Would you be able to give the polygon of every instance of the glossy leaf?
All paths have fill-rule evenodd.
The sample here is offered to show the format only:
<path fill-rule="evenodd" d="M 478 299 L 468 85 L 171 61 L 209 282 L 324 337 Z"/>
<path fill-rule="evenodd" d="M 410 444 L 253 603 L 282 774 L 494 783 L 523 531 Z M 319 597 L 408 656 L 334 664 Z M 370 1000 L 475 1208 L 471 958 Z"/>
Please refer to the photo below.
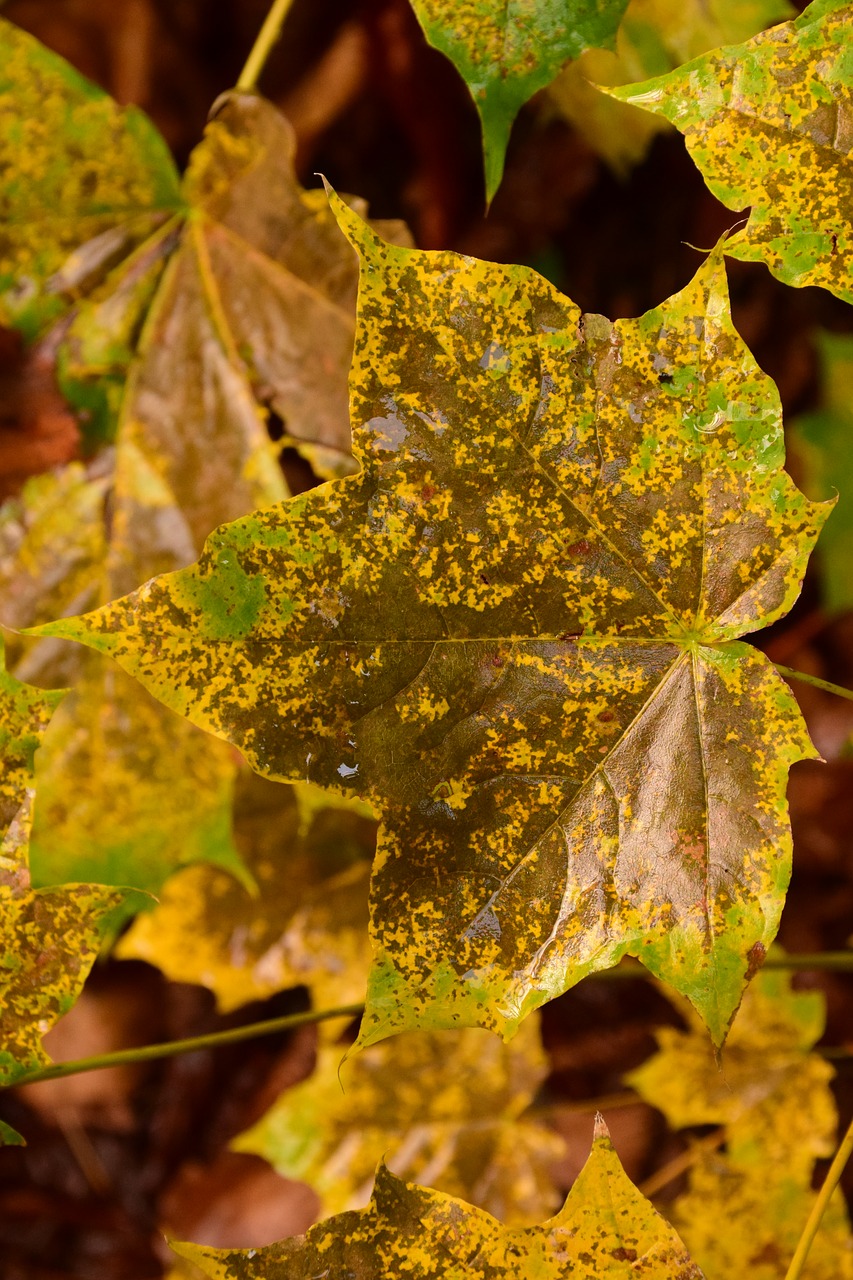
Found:
<path fill-rule="evenodd" d="M 817 498 L 838 497 L 838 501 L 821 539 L 820 547 L 821 589 L 825 604 L 832 612 L 853 608 L 853 581 L 850 570 L 853 559 L 853 470 L 851 466 L 853 439 L 853 337 L 822 332 L 817 339 L 820 374 L 820 403 L 817 409 L 796 419 L 793 427 L 792 442 L 802 466 L 802 474 L 806 489 Z"/>
<path fill-rule="evenodd" d="M 410 1034 L 367 1050 L 341 1067 L 340 1046 L 322 1048 L 312 1076 L 284 1093 L 259 1122 L 232 1142 L 233 1149 L 263 1155 L 281 1175 L 306 1181 L 319 1193 L 324 1217 L 367 1204 L 377 1162 L 382 1159 L 394 1174 L 409 1181 L 428 1181 L 432 1188 L 468 1201 L 512 1226 L 537 1222 L 557 1207 L 551 1168 L 564 1152 L 563 1141 L 524 1114 L 548 1071 L 536 1019 L 530 1019 L 510 1047 L 482 1030 Z"/>
<path fill-rule="evenodd" d="M 507 143 L 516 113 L 531 96 L 553 80 L 565 62 L 591 47 L 611 47 L 627 0 L 491 0 L 411 0 L 429 42 L 451 59 L 469 87 L 479 113 L 483 132 L 487 198 L 490 202 L 501 180 Z"/>
<path fill-rule="evenodd" d="M 598 85 L 618 86 L 663 74 L 711 49 L 748 39 L 766 27 L 796 14 L 788 0 L 647 0 L 630 0 L 617 34 L 615 50 L 590 49 L 566 67 L 550 87 L 548 97 L 592 147 L 620 175 L 642 159 L 655 135 L 668 127 L 664 120 L 599 92 Z"/>
<path fill-rule="evenodd" d="M 49 1061 L 41 1046 L 41 1037 L 73 1003 L 98 952 L 102 936 L 110 925 L 110 915 L 122 904 L 125 894 L 86 884 L 69 884 L 54 892 L 33 892 L 28 885 L 27 848 L 31 811 L 33 757 L 46 724 L 62 693 L 32 690 L 0 669 L 0 756 L 2 760 L 0 798 L 3 839 L 0 848 L 0 1086 Z M 4 1141 L 15 1141 L 14 1131 L 4 1131 Z"/>
<path fill-rule="evenodd" d="M 322 1274 L 371 1280 L 378 1275 L 410 1277 L 414 1280 L 500 1280 L 523 1276 L 535 1280 L 627 1280 L 645 1276 L 652 1280 L 702 1280 L 702 1273 L 692 1262 L 677 1235 L 628 1181 L 599 1117 L 591 1155 L 575 1183 L 562 1211 L 547 1223 L 527 1229 L 504 1227 L 488 1214 L 441 1193 L 398 1180 L 383 1165 L 378 1168 L 373 1197 L 367 1209 L 345 1213 L 313 1227 L 304 1237 L 253 1250 L 216 1250 L 188 1244 L 172 1244 L 172 1248 L 216 1280 L 307 1280 Z"/>
<path fill-rule="evenodd" d="M 172 981 L 201 983 L 213 991 L 223 1012 L 296 985 L 307 984 L 318 1008 L 363 1000 L 369 966 L 368 917 L 368 880 L 375 839 L 375 824 L 367 815 L 365 806 L 340 800 L 303 783 L 292 787 L 266 781 L 247 771 L 239 776 L 234 813 L 235 843 L 256 888 L 251 894 L 234 877 L 206 864 L 177 872 L 164 887 L 156 910 L 139 918 L 117 948 L 118 956 L 145 960 L 161 969 Z"/>
<path fill-rule="evenodd" d="M 853 302 L 853 168 L 849 159 L 853 140 L 853 28 L 849 0 L 815 0 L 799 17 L 743 43 L 703 56 L 675 72 L 627 88 L 611 90 L 614 96 L 666 118 L 684 134 L 686 144 L 713 194 L 732 210 L 751 208 L 748 221 L 726 242 L 726 252 L 745 261 L 763 261 L 781 281 L 796 286 L 821 285 L 846 301 Z"/>
<path fill-rule="evenodd" d="M 775 933 L 789 872 L 790 842 L 785 796 L 788 766 L 813 752 L 791 694 L 764 657 L 735 638 L 783 615 L 796 597 L 807 557 L 828 508 L 808 503 L 785 475 L 778 398 L 730 323 L 722 260 L 714 254 L 684 291 L 636 321 L 586 317 L 532 270 L 386 246 L 338 201 L 338 212 L 364 256 L 358 344 L 352 379 L 354 446 L 362 472 L 216 531 L 196 568 L 162 578 L 95 614 L 46 626 L 41 633 L 79 639 L 112 655 L 170 707 L 235 742 L 259 772 L 352 790 L 383 811 L 371 906 L 376 955 L 362 1044 L 413 1026 L 486 1025 L 510 1035 L 526 1013 L 629 952 L 690 997 L 719 1043 L 739 1002 L 748 969 Z"/>
<path fill-rule="evenodd" d="M 687 1007 L 681 1010 L 689 1026 L 685 1032 L 665 1028 L 658 1031 L 659 1053 L 627 1078 L 646 1100 L 664 1112 L 673 1127 L 714 1124 L 725 1125 L 725 1149 L 700 1151 L 690 1170 L 688 1186 L 672 1208 L 673 1220 L 697 1261 L 714 1277 L 749 1273 L 751 1280 L 783 1280 L 816 1196 L 812 1189 L 815 1159 L 831 1155 L 836 1145 L 837 1115 L 830 1085 L 834 1069 L 811 1048 L 823 1033 L 825 999 L 819 991 L 792 991 L 790 976 L 778 970 L 759 973 L 746 994 L 720 1064 L 715 1061 L 700 1023 Z M 849 1280 L 853 1275 L 853 1239 L 841 1196 L 833 1197 L 802 1274 L 809 1280 Z"/>

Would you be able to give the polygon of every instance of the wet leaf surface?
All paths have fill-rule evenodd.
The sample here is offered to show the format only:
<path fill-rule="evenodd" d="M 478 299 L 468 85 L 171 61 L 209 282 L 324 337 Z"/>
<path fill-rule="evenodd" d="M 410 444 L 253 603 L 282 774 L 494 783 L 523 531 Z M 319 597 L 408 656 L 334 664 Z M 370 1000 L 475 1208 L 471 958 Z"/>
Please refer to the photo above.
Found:
<path fill-rule="evenodd" d="M 368 1201 L 378 1160 L 382 1160 L 398 1178 L 429 1183 L 432 1188 L 463 1199 L 510 1225 L 531 1225 L 555 1210 L 558 1200 L 551 1171 L 565 1146 L 555 1135 L 524 1113 L 548 1072 L 537 1019 L 533 1017 L 509 1046 L 479 1029 L 407 1035 L 365 1051 L 341 1066 L 341 1046 L 324 1047 L 311 1078 L 284 1093 L 256 1125 L 233 1141 L 231 1148 L 264 1156 L 280 1174 L 307 1182 L 321 1197 L 323 1217 L 364 1206 Z"/>
<path fill-rule="evenodd" d="M 591 47 L 611 47 L 628 0 L 568 0 L 568 4 L 547 0 L 464 0 L 464 4 L 447 0 L 411 0 L 429 42 L 452 60 L 471 91 L 482 122 L 485 158 L 487 199 L 491 200 L 502 178 L 505 152 L 512 124 L 520 108 L 534 93 L 552 81 L 566 61 Z"/>
<path fill-rule="evenodd" d="M 561 1213 L 543 1225 L 526 1229 L 505 1227 L 489 1215 L 441 1193 L 398 1180 L 383 1166 L 378 1167 L 373 1198 L 367 1210 L 344 1213 L 311 1229 L 305 1236 L 257 1250 L 217 1251 L 186 1244 L 173 1244 L 174 1250 L 217 1280 L 296 1280 L 324 1273 L 348 1275 L 360 1280 L 380 1274 L 410 1276 L 414 1280 L 484 1280 L 521 1275 L 549 1280 L 570 1274 L 578 1280 L 623 1280 L 643 1275 L 658 1280 L 702 1280 L 702 1273 L 689 1257 L 677 1235 L 627 1179 L 601 1121 L 589 1159 L 576 1182 Z"/>
<path fill-rule="evenodd" d="M 847 302 L 853 302 L 853 276 L 849 265 L 853 256 L 853 167 L 849 158 L 853 142 L 853 25 L 847 0 L 815 0 L 795 21 L 782 24 L 743 44 L 709 53 L 675 72 L 612 93 L 615 97 L 665 117 L 683 133 L 688 148 L 713 194 L 732 210 L 751 208 L 748 220 L 726 243 L 726 252 L 744 261 L 763 261 L 781 281 L 794 286 L 822 285 Z"/>
<path fill-rule="evenodd" d="M 384 814 L 373 884 L 374 965 L 362 1043 L 414 1026 L 486 1025 L 510 1035 L 527 1012 L 629 952 L 692 999 L 719 1044 L 740 999 L 751 956 L 773 938 L 790 869 L 785 786 L 788 765 L 813 753 L 792 697 L 764 657 L 735 638 L 783 615 L 796 597 L 807 556 L 828 509 L 807 502 L 784 473 L 778 401 L 730 322 L 722 263 L 714 254 L 682 293 L 634 322 L 585 316 L 533 271 L 387 246 L 338 201 L 337 211 L 364 257 L 358 345 L 352 380 L 354 447 L 363 471 L 215 532 L 196 568 L 162 578 L 86 619 L 51 624 L 40 633 L 79 639 L 113 656 L 167 705 L 237 744 L 255 768 L 276 778 L 307 778 L 366 797 Z"/>

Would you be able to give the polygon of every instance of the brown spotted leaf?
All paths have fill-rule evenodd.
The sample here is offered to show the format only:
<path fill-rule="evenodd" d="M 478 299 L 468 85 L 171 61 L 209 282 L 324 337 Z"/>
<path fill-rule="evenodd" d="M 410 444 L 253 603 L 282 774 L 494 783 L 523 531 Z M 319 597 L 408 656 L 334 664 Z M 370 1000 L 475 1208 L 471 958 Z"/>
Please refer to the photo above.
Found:
<path fill-rule="evenodd" d="M 364 805 L 336 797 L 304 783 L 291 787 L 269 782 L 246 770 L 238 775 L 234 809 L 234 842 L 255 887 L 251 893 L 228 872 L 207 864 L 185 868 L 169 878 L 155 910 L 140 917 L 116 949 L 121 958 L 139 958 L 159 967 L 172 981 L 202 983 L 213 991 L 222 1012 L 300 984 L 308 985 L 317 1008 L 358 1002 L 364 997 L 370 960 L 368 933 L 368 882 L 376 829 Z"/>
<path fill-rule="evenodd" d="M 163 140 L 141 111 L 120 106 L 27 34 L 0 19 L 0 160 L 5 182 L 0 201 L 0 318 L 33 336 L 70 308 L 70 328 L 63 329 L 58 351 L 65 389 L 88 421 L 90 438 L 110 436 L 119 404 L 127 435 L 135 433 L 163 451 L 157 477 L 170 487 L 195 535 L 203 539 L 196 513 L 219 487 L 230 495 L 230 519 L 260 504 L 277 464 L 265 431 L 269 410 L 282 420 L 285 441 L 303 449 L 320 468 L 350 470 L 346 380 L 352 346 L 356 263 L 320 192 L 302 190 L 293 171 L 294 138 L 290 126 L 272 105 L 254 94 L 229 93 L 221 98 L 181 181 Z M 203 459 L 203 479 L 191 484 Z M 180 429 L 181 451 L 171 442 Z"/>
<path fill-rule="evenodd" d="M 2 835 L 0 850 L 0 1085 L 5 1085 L 49 1060 L 41 1047 L 41 1037 L 75 1001 L 110 923 L 110 918 L 127 895 L 87 884 L 70 884 L 51 892 L 33 892 L 28 884 L 27 849 L 31 811 L 33 757 L 46 724 L 62 693 L 36 690 L 20 683 L 0 668 L 0 795 Z"/>
<path fill-rule="evenodd" d="M 322 1047 L 312 1076 L 285 1092 L 257 1124 L 234 1140 L 231 1148 L 264 1156 L 282 1176 L 307 1181 L 320 1197 L 324 1217 L 367 1204 L 377 1162 L 382 1159 L 393 1173 L 408 1180 L 428 1180 L 431 1187 L 476 1205 L 513 1226 L 538 1222 L 558 1204 L 551 1169 L 566 1150 L 559 1138 L 524 1113 L 548 1072 L 536 1017 L 529 1019 L 509 1046 L 477 1027 L 453 1032 L 415 1032 L 367 1049 L 342 1066 L 340 1046 Z"/>
<path fill-rule="evenodd" d="M 216 1280 L 307 1280 L 319 1276 L 346 1276 L 356 1280 L 403 1276 L 415 1280 L 558 1280 L 570 1275 L 575 1280 L 702 1280 L 702 1273 L 691 1260 L 678 1236 L 627 1179 L 599 1116 L 592 1151 L 559 1215 L 533 1228 L 507 1228 L 485 1212 L 442 1193 L 401 1181 L 380 1164 L 371 1201 L 367 1209 L 345 1213 L 314 1226 L 306 1235 L 260 1249 L 219 1250 L 188 1244 L 172 1244 L 172 1248 Z"/>
<path fill-rule="evenodd" d="M 636 321 L 585 316 L 533 270 L 387 246 L 338 201 L 338 214 L 363 256 L 359 337 L 352 377 L 353 435 L 361 472 L 216 531 L 195 568 L 159 579 L 97 613 L 42 628 L 110 653 L 170 707 L 235 742 L 259 772 L 346 789 L 370 800 L 383 816 L 373 883 L 372 921 L 376 951 L 362 1044 L 413 1026 L 486 1025 L 510 1035 L 526 1013 L 629 952 L 688 996 L 720 1043 L 740 999 L 752 957 L 774 937 L 791 863 L 785 791 L 788 766 L 813 752 L 793 698 L 765 657 L 735 638 L 783 615 L 797 596 L 807 557 L 828 508 L 807 502 L 784 473 L 779 399 L 731 324 L 722 261 L 715 253 L 682 292 Z"/>
<path fill-rule="evenodd" d="M 726 243 L 726 252 L 745 261 L 764 261 L 779 279 L 794 286 L 821 285 L 848 302 L 853 302 L 853 22 L 850 0 L 815 0 L 795 21 L 781 24 L 747 42 L 714 51 L 673 72 L 637 85 L 611 91 L 614 97 L 665 117 L 684 134 L 687 146 L 712 192 L 732 210 L 751 208 L 748 220 Z"/>

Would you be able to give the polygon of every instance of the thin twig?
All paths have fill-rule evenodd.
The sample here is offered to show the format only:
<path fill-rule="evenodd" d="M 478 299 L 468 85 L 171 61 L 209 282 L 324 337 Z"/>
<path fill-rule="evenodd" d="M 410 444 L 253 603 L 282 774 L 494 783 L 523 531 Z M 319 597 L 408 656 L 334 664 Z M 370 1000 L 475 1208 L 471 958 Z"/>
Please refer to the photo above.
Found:
<path fill-rule="evenodd" d="M 785 1277 L 785 1280 L 800 1280 L 809 1251 L 831 1197 L 839 1182 L 842 1173 L 853 1151 L 853 1120 L 847 1131 L 834 1158 L 808 1219 Z"/>
<path fill-rule="evenodd" d="M 237 82 L 236 89 L 249 92 L 255 89 L 256 84 L 272 48 L 280 36 L 283 23 L 293 0 L 274 0 Z"/>
<path fill-rule="evenodd" d="M 186 1039 L 129 1049 L 52 1065 L 30 1072 L 11 1081 L 10 1085 L 16 1086 L 41 1082 L 114 1066 L 156 1060 L 225 1044 L 238 1042 L 339 1017 L 353 1018 L 363 1012 L 363 1004 L 352 1004 L 330 1009 L 313 1010 Z"/>
<path fill-rule="evenodd" d="M 760 968 L 768 970 L 775 969 L 796 971 L 825 970 L 843 972 L 853 972 L 853 949 L 833 952 L 769 955 Z M 623 960 L 618 966 L 591 974 L 590 978 L 602 980 L 649 978 L 653 976 L 636 960 Z"/>
<path fill-rule="evenodd" d="M 811 685 L 849 700 L 853 700 L 853 690 L 844 687 L 822 679 L 816 676 L 794 670 L 780 664 L 776 663 L 775 668 L 781 675 Z"/>

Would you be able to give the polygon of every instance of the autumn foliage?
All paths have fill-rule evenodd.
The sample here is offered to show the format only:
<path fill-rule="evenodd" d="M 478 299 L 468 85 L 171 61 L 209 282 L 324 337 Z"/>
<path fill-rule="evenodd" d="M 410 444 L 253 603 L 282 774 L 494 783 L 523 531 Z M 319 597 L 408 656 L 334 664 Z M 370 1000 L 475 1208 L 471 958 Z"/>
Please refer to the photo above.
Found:
<path fill-rule="evenodd" d="M 80 435 L 76 459 L 32 478 L 0 510 L 0 575 L 7 661 L 0 682 L 3 844 L 0 854 L 0 1086 L 27 1084 L 51 1061 L 41 1039 L 76 1002 L 97 957 L 149 963 L 174 982 L 207 987 L 223 1015 L 302 986 L 318 1016 L 316 1060 L 230 1142 L 315 1189 L 321 1221 L 262 1249 L 174 1242 L 171 1280 L 329 1276 L 714 1278 L 853 1278 L 853 1237 L 841 1195 L 818 1202 L 814 1169 L 838 1145 L 832 1066 L 821 1053 L 825 997 L 790 978 L 797 961 L 776 946 L 794 850 L 786 795 L 790 768 L 820 755 L 772 643 L 797 601 L 817 542 L 825 610 L 848 609 L 853 484 L 835 491 L 831 450 L 848 451 L 853 355 L 848 337 L 823 336 L 823 402 L 794 426 L 799 485 L 786 471 L 781 394 L 734 323 L 725 261 L 764 264 L 785 287 L 812 285 L 853 303 L 853 10 L 840 0 L 816 0 L 799 16 L 786 3 L 530 0 L 516 12 L 495 0 L 411 0 L 427 40 L 456 64 L 480 114 L 488 201 L 497 195 L 518 110 L 559 113 L 617 173 L 638 165 L 665 121 L 679 130 L 709 189 L 732 214 L 681 286 L 632 319 L 589 313 L 532 266 L 493 263 L 439 244 L 420 249 L 401 220 L 370 220 L 365 199 L 299 183 L 294 128 L 254 84 L 288 4 L 278 2 L 237 86 L 220 96 L 181 176 L 161 133 L 140 109 L 120 105 L 17 24 L 0 18 L 0 323 L 49 366 Z M 587 1164 L 561 1180 L 566 1148 L 540 1007 L 606 977 L 651 984 L 664 1016 L 622 1084 L 692 1142 L 645 1190 L 677 1187 L 660 1212 L 625 1173 L 600 1115 Z M 803 1265 L 805 1220 L 819 1209 L 823 1225 Z M 322 1012 L 364 1003 L 357 1028 Z M 19 1147 L 28 1133 L 0 1119 L 0 1142 Z"/>

